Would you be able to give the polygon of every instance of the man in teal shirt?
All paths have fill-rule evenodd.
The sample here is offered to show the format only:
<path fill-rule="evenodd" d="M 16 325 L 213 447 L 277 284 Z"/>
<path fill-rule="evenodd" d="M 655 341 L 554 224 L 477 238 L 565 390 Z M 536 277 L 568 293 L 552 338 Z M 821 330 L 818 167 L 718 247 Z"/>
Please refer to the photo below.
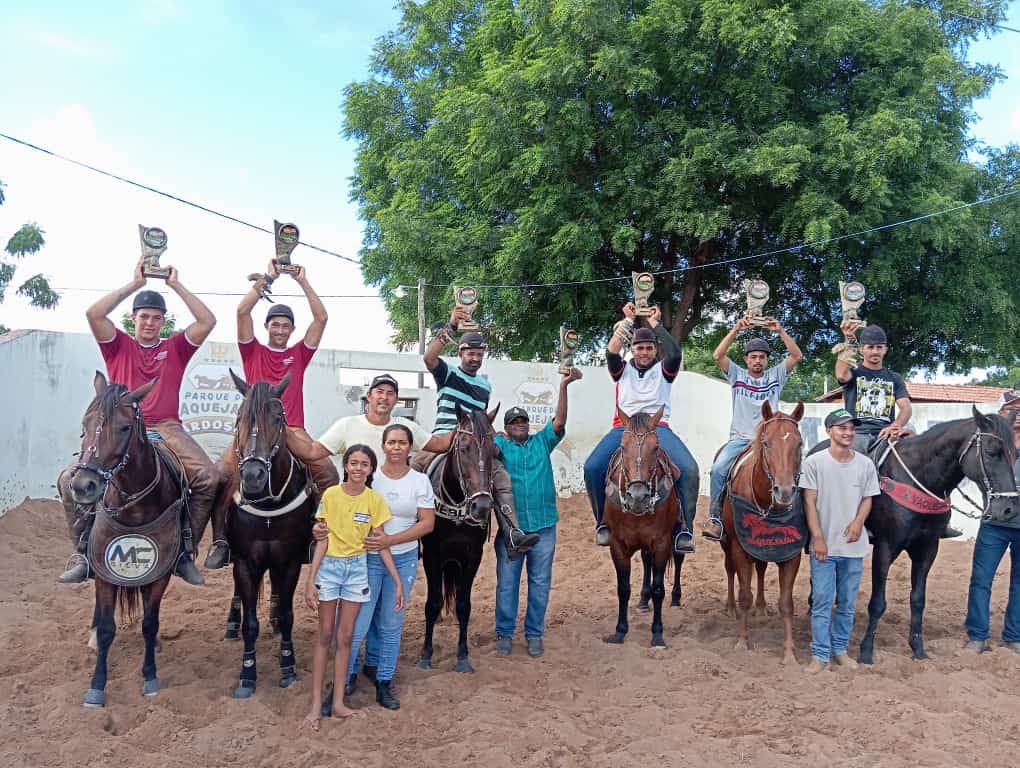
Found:
<path fill-rule="evenodd" d="M 504 465 L 510 477 L 518 520 L 523 531 L 538 535 L 538 540 L 521 558 L 510 559 L 503 536 L 496 536 L 494 542 L 497 560 L 497 586 L 495 616 L 498 653 L 510 654 L 517 616 L 522 569 L 527 566 L 528 590 L 525 623 L 525 635 L 529 656 L 538 657 L 544 653 L 543 640 L 546 613 L 550 589 L 558 518 L 554 477 L 550 454 L 564 437 L 567 414 L 567 386 L 583 376 L 576 367 L 561 379 L 557 406 L 553 419 L 534 435 L 530 434 L 530 420 L 527 412 L 520 407 L 509 408 L 504 417 L 505 435 L 501 434 L 495 440 L 502 453 Z"/>

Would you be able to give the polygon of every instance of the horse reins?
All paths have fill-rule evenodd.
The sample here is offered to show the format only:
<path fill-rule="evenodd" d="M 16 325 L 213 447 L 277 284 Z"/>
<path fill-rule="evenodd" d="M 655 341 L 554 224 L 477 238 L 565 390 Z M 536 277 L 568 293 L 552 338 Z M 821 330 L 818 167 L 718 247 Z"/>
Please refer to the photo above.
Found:
<path fill-rule="evenodd" d="M 642 447 L 644 439 L 655 431 L 656 427 L 639 433 L 627 425 L 624 429 L 625 434 L 629 433 L 637 443 L 636 472 L 638 479 L 632 480 L 627 476 L 625 464 L 622 455 L 619 464 L 619 475 L 618 488 L 629 490 L 630 486 L 639 483 L 644 485 L 650 498 L 650 504 L 653 509 L 659 502 L 657 477 L 659 465 L 659 461 L 654 461 L 654 466 L 650 477 L 647 481 L 643 477 L 643 470 Z M 630 510 L 625 499 L 622 499 L 624 511 L 634 515 Z"/>
<path fill-rule="evenodd" d="M 478 498 L 487 497 L 493 501 L 491 490 L 481 490 L 469 495 L 459 504 L 450 501 L 445 492 L 445 482 L 440 482 L 436 502 L 436 514 L 447 519 L 459 524 L 464 523 L 478 527 L 485 527 L 489 521 L 476 521 L 467 511 L 472 502 Z M 455 466 L 462 488 L 465 475 L 459 451 L 456 450 L 456 445 L 461 435 L 465 435 L 478 445 L 479 455 L 478 467 L 481 477 L 481 489 L 487 489 L 491 487 L 486 481 L 485 461 L 481 443 L 473 430 L 463 428 L 458 424 L 449 452 L 455 455 Z"/>
<path fill-rule="evenodd" d="M 240 419 L 235 426 L 234 452 L 238 459 L 238 471 L 240 472 L 246 462 L 256 461 L 263 464 L 267 472 L 268 478 L 267 483 L 268 495 L 255 499 L 249 499 L 243 495 L 243 490 L 239 490 L 240 498 L 243 503 L 248 504 L 267 502 L 278 502 L 288 487 L 293 476 L 295 462 L 293 454 L 289 454 L 290 462 L 287 476 L 278 493 L 274 494 L 272 488 L 273 461 L 280 450 L 286 425 L 285 420 L 275 439 L 270 453 L 265 457 L 256 455 L 257 445 L 257 438 L 259 434 L 258 419 L 252 416 L 250 429 L 245 449 L 248 453 L 242 454 L 239 447 Z"/>

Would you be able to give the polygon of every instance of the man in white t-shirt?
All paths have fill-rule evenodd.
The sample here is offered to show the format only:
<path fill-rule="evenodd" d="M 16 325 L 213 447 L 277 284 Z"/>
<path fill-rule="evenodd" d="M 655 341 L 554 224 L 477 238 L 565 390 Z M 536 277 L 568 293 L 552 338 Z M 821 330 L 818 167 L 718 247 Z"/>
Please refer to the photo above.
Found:
<path fill-rule="evenodd" d="M 871 497 L 881 493 L 875 465 L 869 458 L 853 450 L 855 428 L 860 423 L 848 410 L 840 408 L 826 416 L 825 426 L 830 441 L 827 449 L 807 457 L 802 466 L 801 487 L 810 534 L 812 659 L 805 671 L 813 674 L 825 669 L 830 662 L 854 670 L 858 663 L 846 654 L 853 626 L 856 601 L 863 568 L 863 559 L 868 554 L 869 538 L 864 526 L 872 505 Z"/>
<path fill-rule="evenodd" d="M 731 386 L 732 412 L 729 440 L 719 451 L 710 473 L 711 498 L 708 519 L 703 527 L 702 535 L 711 540 L 719 541 L 722 534 L 721 512 L 720 505 L 727 478 L 734 462 L 754 438 L 762 417 L 761 412 L 763 402 L 768 401 L 774 411 L 778 411 L 780 395 L 788 377 L 803 356 L 797 344 L 775 318 L 768 318 L 767 330 L 778 332 L 788 352 L 786 359 L 769 368 L 770 345 L 762 338 L 751 339 L 744 346 L 745 368 L 732 361 L 727 353 L 738 333 L 751 327 L 746 318 L 741 317 L 722 340 L 712 355 Z"/>

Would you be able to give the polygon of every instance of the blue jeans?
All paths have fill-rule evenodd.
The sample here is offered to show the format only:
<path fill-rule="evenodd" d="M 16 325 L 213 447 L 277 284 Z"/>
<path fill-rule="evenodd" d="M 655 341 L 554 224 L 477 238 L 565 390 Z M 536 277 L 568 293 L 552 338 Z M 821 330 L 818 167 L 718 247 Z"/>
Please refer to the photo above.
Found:
<path fill-rule="evenodd" d="M 520 558 L 514 561 L 509 559 L 503 537 L 495 536 L 494 541 L 497 563 L 497 581 L 495 611 L 496 635 L 502 637 L 513 637 L 517 618 L 522 570 L 527 566 L 527 605 L 524 627 L 526 639 L 542 637 L 545 631 L 545 620 L 552 580 L 552 569 L 557 535 L 556 526 L 552 525 L 536 532 L 539 536 L 538 542 Z"/>
<path fill-rule="evenodd" d="M 1000 561 L 1009 547 L 1011 555 L 1010 582 L 1002 636 L 1004 642 L 1020 642 L 1020 529 L 981 523 L 974 547 L 965 626 L 969 640 L 988 640 L 990 633 L 990 622 L 989 613 L 992 582 Z"/>
<path fill-rule="evenodd" d="M 863 558 L 836 556 L 830 556 L 824 561 L 818 561 L 812 553 L 810 560 L 811 588 L 812 599 L 811 618 L 812 639 L 811 646 L 812 656 L 827 663 L 832 655 L 846 654 L 853 626 L 856 601 L 863 568 Z M 833 601 L 837 606 L 833 614 Z"/>
<path fill-rule="evenodd" d="M 728 474 L 738 455 L 750 444 L 752 440 L 741 438 L 732 438 L 721 449 L 711 469 L 710 482 L 710 489 L 711 497 L 709 513 L 712 517 L 721 517 L 721 511 L 718 506 L 724 490 Z"/>
<path fill-rule="evenodd" d="M 378 680 L 391 681 L 395 673 L 407 603 L 416 578 L 418 563 L 417 549 L 392 556 L 404 588 L 405 605 L 400 612 L 394 611 L 396 586 L 386 569 L 379 555 L 367 554 L 369 586 L 371 591 L 369 601 L 363 605 L 356 622 L 352 639 L 352 650 L 348 670 L 348 677 L 359 670 L 359 652 L 362 642 L 367 638 L 364 664 L 377 668 L 376 676 Z"/>
<path fill-rule="evenodd" d="M 697 462 L 681 440 L 669 427 L 658 426 L 656 431 L 660 446 L 681 471 L 678 492 L 683 513 L 688 529 L 692 528 L 696 511 L 700 479 L 700 472 Z M 614 428 L 602 438 L 585 461 L 584 468 L 585 485 L 597 524 L 601 524 L 605 505 L 605 489 L 608 466 L 613 454 L 620 446 L 624 430 L 623 426 Z"/>

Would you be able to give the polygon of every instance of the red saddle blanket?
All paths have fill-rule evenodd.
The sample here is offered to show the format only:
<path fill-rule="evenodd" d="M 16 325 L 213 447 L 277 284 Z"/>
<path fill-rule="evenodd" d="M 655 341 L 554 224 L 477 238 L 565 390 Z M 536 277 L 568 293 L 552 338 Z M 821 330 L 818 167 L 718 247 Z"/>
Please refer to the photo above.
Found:
<path fill-rule="evenodd" d="M 883 493 L 902 506 L 921 514 L 943 514 L 950 511 L 951 505 L 949 500 L 932 496 L 911 485 L 893 480 L 883 476 L 880 480 L 880 487 Z"/>

